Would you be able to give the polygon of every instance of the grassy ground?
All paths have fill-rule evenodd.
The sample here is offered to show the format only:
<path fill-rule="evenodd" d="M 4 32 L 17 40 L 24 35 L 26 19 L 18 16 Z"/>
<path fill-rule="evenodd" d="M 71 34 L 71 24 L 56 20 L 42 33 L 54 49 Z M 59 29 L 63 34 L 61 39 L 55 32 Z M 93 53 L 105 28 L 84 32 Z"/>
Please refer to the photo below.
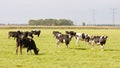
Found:
<path fill-rule="evenodd" d="M 108 37 L 107 42 L 105 46 L 105 51 L 103 52 L 102 53 L 99 46 L 95 46 L 93 50 L 92 51 L 90 45 L 86 45 L 83 41 L 79 43 L 80 45 L 81 46 L 76 46 L 75 43 L 75 39 L 73 38 L 69 45 L 69 48 L 66 48 L 65 44 L 60 44 L 60 48 L 59 49 L 56 45 L 56 41 L 54 37 L 53 39 L 52 31 L 57 30 L 59 30 L 57 29 L 41 29 L 42 32 L 41 33 L 40 37 L 34 36 L 34 39 L 36 43 L 38 48 L 40 49 L 39 55 L 29 54 L 28 56 L 26 53 L 26 49 L 23 49 L 23 56 L 22 54 L 21 56 L 19 51 L 19 55 L 15 55 L 16 45 L 16 41 L 12 38 L 8 39 L 8 31 L 11 31 L 16 29 L 0 29 L 0 68 L 120 68 L 120 42 L 119 44 L 120 38 L 118 37 L 120 34 L 120 30 L 118 29 L 59 29 L 62 33 L 65 33 L 66 30 L 72 30 L 77 32 L 81 32 L 87 33 L 91 35 L 107 35 Z M 30 29 L 28 29 L 26 30 L 30 31 Z M 22 30 L 25 31 L 25 30 L 26 29 Z"/>

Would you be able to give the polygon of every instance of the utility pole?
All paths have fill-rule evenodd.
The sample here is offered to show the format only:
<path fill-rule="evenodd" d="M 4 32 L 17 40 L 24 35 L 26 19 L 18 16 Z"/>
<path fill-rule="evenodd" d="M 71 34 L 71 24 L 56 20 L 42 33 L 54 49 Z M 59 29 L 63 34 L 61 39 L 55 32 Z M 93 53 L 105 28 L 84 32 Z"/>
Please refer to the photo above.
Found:
<path fill-rule="evenodd" d="M 118 9 L 116 8 L 112 8 L 112 24 L 115 25 L 115 14 L 118 12 L 116 10 Z M 116 12 L 115 12 L 115 11 L 116 11 Z"/>

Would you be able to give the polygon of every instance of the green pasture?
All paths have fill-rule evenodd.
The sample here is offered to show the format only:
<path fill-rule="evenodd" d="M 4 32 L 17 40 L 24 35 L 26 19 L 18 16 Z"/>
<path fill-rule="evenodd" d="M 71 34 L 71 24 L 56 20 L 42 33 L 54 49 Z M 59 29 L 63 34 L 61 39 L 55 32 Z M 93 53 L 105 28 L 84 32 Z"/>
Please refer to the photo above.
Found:
<path fill-rule="evenodd" d="M 20 51 L 18 55 L 15 54 L 16 46 L 16 41 L 12 38 L 8 39 L 8 31 L 13 31 L 17 29 L 0 29 L 0 68 L 120 68 L 120 33 L 120 29 L 39 29 L 41 30 L 41 34 L 40 37 L 34 36 L 34 38 L 33 38 L 35 41 L 37 46 L 40 50 L 39 55 L 34 55 L 34 53 L 33 52 L 31 56 L 30 52 L 28 56 L 26 53 L 26 49 L 23 49 L 23 55 L 20 55 Z M 100 48 L 99 46 L 95 46 L 93 50 L 92 50 L 90 45 L 85 44 L 85 42 L 81 41 L 80 42 L 78 47 L 75 43 L 75 38 L 73 38 L 69 45 L 69 48 L 66 48 L 65 44 L 60 44 L 60 48 L 59 49 L 56 45 L 56 41 L 52 34 L 52 30 L 53 31 L 57 30 L 63 33 L 65 33 L 66 30 L 71 30 L 82 33 L 87 33 L 90 35 L 106 35 L 108 36 L 107 43 L 106 43 L 104 52 L 101 52 Z M 20 29 L 23 31 L 29 31 L 32 29 Z"/>

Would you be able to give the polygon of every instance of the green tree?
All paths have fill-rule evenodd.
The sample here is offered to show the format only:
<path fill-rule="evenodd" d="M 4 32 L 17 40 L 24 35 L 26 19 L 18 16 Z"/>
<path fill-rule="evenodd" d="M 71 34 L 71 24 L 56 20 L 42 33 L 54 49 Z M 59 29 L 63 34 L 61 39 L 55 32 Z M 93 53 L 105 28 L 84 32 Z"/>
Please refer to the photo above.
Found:
<path fill-rule="evenodd" d="M 43 25 L 54 26 L 58 26 L 56 25 L 65 26 L 69 26 L 74 25 L 73 22 L 73 21 L 65 19 L 58 19 L 60 20 L 54 19 L 41 19 L 37 20 L 29 20 L 29 25 L 41 25 L 45 26 Z"/>
<path fill-rule="evenodd" d="M 86 23 L 84 22 L 83 21 L 82 26 L 86 26 Z"/>

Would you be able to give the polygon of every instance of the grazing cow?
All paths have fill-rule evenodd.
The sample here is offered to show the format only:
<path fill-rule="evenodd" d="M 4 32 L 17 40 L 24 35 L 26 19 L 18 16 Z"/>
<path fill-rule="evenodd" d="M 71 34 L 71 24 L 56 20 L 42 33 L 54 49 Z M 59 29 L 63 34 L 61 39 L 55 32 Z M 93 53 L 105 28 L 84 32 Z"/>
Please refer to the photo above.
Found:
<path fill-rule="evenodd" d="M 18 54 L 18 49 L 20 46 L 20 52 L 22 55 L 22 48 L 27 48 L 27 54 L 29 50 L 34 50 L 35 55 L 38 55 L 39 49 L 37 48 L 34 40 L 26 37 L 21 35 L 23 34 L 19 31 L 17 32 L 16 41 L 17 44 L 16 47 L 17 45 L 16 54 Z"/>
<path fill-rule="evenodd" d="M 57 44 L 58 48 L 60 43 L 65 43 L 67 48 L 68 48 L 68 44 L 69 44 L 71 40 L 71 36 L 69 35 L 61 34 L 57 34 L 56 38 L 57 42 Z"/>
<path fill-rule="evenodd" d="M 82 41 L 86 41 L 84 42 L 89 43 L 90 39 L 90 36 L 88 34 L 82 33 L 76 33 L 75 37 L 76 39 L 76 44 L 77 46 L 80 40 Z"/>
<path fill-rule="evenodd" d="M 58 34 L 63 34 L 61 32 L 57 31 L 53 31 L 53 34 L 55 38 Z"/>
<path fill-rule="evenodd" d="M 100 45 L 101 49 L 101 51 L 104 51 L 104 46 L 108 37 L 109 36 L 104 35 L 102 36 L 92 36 L 91 39 L 92 49 L 95 43 L 96 44 Z"/>
<path fill-rule="evenodd" d="M 42 31 L 38 30 L 34 29 L 35 30 L 31 30 L 32 34 L 37 35 L 39 38 L 39 36 L 41 32 Z"/>

